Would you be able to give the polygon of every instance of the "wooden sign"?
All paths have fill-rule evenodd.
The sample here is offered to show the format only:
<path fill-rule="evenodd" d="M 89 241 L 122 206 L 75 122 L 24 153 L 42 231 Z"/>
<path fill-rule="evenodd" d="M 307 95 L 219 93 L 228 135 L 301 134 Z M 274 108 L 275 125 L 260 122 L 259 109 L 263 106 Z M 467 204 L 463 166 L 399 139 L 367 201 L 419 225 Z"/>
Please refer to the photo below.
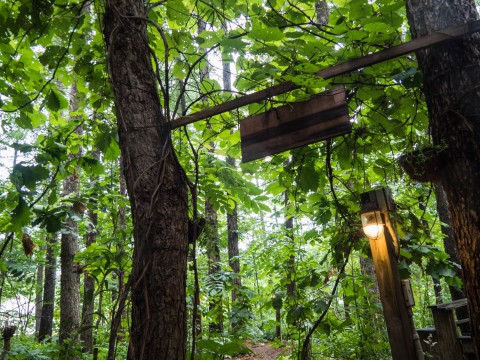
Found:
<path fill-rule="evenodd" d="M 246 162 L 292 149 L 351 132 L 351 124 L 349 120 L 345 89 L 341 87 L 316 95 L 308 101 L 293 103 L 270 110 L 264 113 L 252 116 L 240 122 L 241 143 L 242 151 L 242 162 Z"/>

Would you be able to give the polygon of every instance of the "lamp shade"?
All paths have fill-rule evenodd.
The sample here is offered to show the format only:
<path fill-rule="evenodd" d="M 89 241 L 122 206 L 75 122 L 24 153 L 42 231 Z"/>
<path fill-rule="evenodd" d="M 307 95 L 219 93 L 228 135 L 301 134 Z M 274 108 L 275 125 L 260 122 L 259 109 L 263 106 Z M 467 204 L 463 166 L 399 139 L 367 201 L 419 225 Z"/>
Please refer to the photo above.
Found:
<path fill-rule="evenodd" d="M 362 225 L 365 235 L 371 239 L 376 239 L 382 234 L 384 230 L 384 226 L 381 213 L 377 211 L 370 212 L 366 212 L 361 214 Z"/>

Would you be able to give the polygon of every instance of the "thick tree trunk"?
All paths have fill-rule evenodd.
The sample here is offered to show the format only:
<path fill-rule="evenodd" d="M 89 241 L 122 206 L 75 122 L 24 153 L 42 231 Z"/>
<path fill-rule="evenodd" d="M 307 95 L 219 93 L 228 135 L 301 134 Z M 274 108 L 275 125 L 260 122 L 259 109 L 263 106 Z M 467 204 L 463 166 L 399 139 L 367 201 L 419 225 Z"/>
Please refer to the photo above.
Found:
<path fill-rule="evenodd" d="M 444 235 L 443 243 L 445 252 L 450 255 L 450 259 L 457 264 L 461 263 L 458 258 L 455 246 L 454 232 L 451 226 L 451 219 L 448 208 L 448 204 L 445 193 L 441 187 L 437 184 L 435 186 L 435 191 L 437 203 L 437 209 L 440 220 L 442 224 L 441 228 Z M 458 289 L 453 286 L 449 286 L 449 290 L 452 300 L 457 300 L 465 298 L 465 294 L 463 285 Z M 457 319 L 465 319 L 469 317 L 469 315 L 466 307 L 461 307 L 456 309 Z M 460 327 L 462 334 L 466 334 L 470 332 L 470 328 L 469 324 L 462 324 Z M 457 273 L 458 277 L 462 278 L 462 271 L 458 268 Z"/>
<path fill-rule="evenodd" d="M 480 269 L 480 188 L 478 184 L 480 173 L 480 41 L 478 34 L 467 38 L 417 52 L 417 56 L 424 78 L 424 90 L 429 111 L 431 133 L 434 144 L 438 151 L 439 181 L 447 196 L 455 238 L 457 252 L 463 271 L 463 279 L 469 307 L 476 351 L 480 356 Z M 474 0 L 406 0 L 407 12 L 411 33 L 414 38 L 451 26 L 459 25 L 478 18 Z"/>
<path fill-rule="evenodd" d="M 80 324 L 80 276 L 78 267 L 74 262 L 74 257 L 78 251 L 78 225 L 76 221 L 69 217 L 67 217 L 61 237 L 61 251 L 60 255 L 61 261 L 61 275 L 60 306 L 60 319 L 59 340 L 61 344 L 67 339 L 76 340 Z M 75 169 L 74 173 L 68 176 L 63 182 L 63 192 L 64 196 L 78 193 L 79 180 L 78 169 Z M 78 110 L 77 87 L 74 83 L 71 88 L 70 99 L 70 111 L 74 112 Z M 77 128 L 76 132 L 80 133 L 81 129 Z"/>
<path fill-rule="evenodd" d="M 54 311 L 55 295 L 56 273 L 56 258 L 53 247 L 56 241 L 56 235 L 48 235 L 46 241 L 46 259 L 44 281 L 42 308 L 40 325 L 39 329 L 38 340 L 42 341 L 52 336 L 53 317 Z"/>
<path fill-rule="evenodd" d="M 107 0 L 105 5 L 104 30 L 109 71 L 114 92 L 118 129 L 128 193 L 131 203 L 135 245 L 131 282 L 132 300 L 132 320 L 128 359 L 185 359 L 186 349 L 186 266 L 188 243 L 187 195 L 184 174 L 176 158 L 170 137 L 170 125 L 163 116 L 151 62 L 146 30 L 145 2 L 138 0 Z"/>

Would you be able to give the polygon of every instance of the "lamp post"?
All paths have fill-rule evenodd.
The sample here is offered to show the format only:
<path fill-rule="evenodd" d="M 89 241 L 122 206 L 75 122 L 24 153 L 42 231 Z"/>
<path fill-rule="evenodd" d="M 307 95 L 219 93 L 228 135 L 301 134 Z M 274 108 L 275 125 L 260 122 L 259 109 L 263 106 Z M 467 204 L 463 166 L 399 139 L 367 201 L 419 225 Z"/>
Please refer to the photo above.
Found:
<path fill-rule="evenodd" d="M 364 232 L 369 239 L 380 295 L 384 313 L 393 360 L 423 360 L 424 357 L 420 341 L 413 324 L 410 297 L 405 295 L 398 272 L 399 243 L 389 218 L 389 212 L 395 212 L 395 205 L 388 189 L 382 188 L 361 194 L 361 219 Z"/>

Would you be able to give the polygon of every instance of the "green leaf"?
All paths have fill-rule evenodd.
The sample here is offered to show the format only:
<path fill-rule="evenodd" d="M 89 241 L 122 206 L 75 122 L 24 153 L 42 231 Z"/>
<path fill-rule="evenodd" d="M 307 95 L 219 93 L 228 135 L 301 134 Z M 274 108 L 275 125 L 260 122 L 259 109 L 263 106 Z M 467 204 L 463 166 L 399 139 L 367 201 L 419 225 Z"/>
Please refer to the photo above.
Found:
<path fill-rule="evenodd" d="M 188 72 L 188 68 L 185 64 L 181 62 L 176 62 L 173 68 L 173 74 L 176 78 L 180 80 L 184 80 L 186 77 Z"/>
<path fill-rule="evenodd" d="M 209 350 L 215 353 L 219 353 L 219 352 L 221 348 L 221 344 L 218 343 L 212 340 L 200 340 L 196 342 L 196 345 L 198 349 Z"/>
<path fill-rule="evenodd" d="M 20 196 L 18 204 L 11 214 L 11 223 L 8 231 L 19 231 L 23 227 L 29 224 L 31 212 L 29 206 L 22 196 L 21 198 Z"/>
<path fill-rule="evenodd" d="M 47 108 L 51 110 L 51 111 L 58 112 L 59 110 L 68 108 L 68 101 L 57 91 L 52 89 L 47 96 L 46 100 L 46 104 Z"/>
<path fill-rule="evenodd" d="M 10 179 L 17 189 L 20 189 L 24 186 L 31 190 L 35 189 L 37 183 L 44 180 L 48 178 L 49 174 L 48 169 L 40 165 L 30 166 L 25 166 L 20 163 L 15 166 L 10 176 Z"/>
<path fill-rule="evenodd" d="M 185 25 L 189 20 L 190 16 L 190 12 L 184 4 L 183 0 L 168 0 L 167 5 L 167 11 L 166 13 L 169 24 L 172 28 L 179 28 Z"/>
<path fill-rule="evenodd" d="M 312 166 L 307 166 L 302 169 L 299 178 L 298 183 L 301 189 L 306 192 L 310 191 L 314 191 L 317 189 L 319 181 L 319 176 L 318 174 Z M 309 164 L 313 165 L 312 163 Z"/>
<path fill-rule="evenodd" d="M 85 170 L 88 174 L 93 175 L 98 175 L 103 174 L 105 170 L 104 167 L 98 159 L 94 157 L 90 156 L 87 155 L 78 160 L 83 170 Z"/>
<path fill-rule="evenodd" d="M 5 273 L 8 269 L 4 261 L 0 258 L 0 272 L 4 273 L 4 271 Z"/>
<path fill-rule="evenodd" d="M 285 37 L 284 33 L 279 29 L 275 27 L 267 27 L 259 22 L 255 22 L 253 27 L 249 34 L 250 38 L 263 41 L 279 41 Z"/>
<path fill-rule="evenodd" d="M 51 45 L 53 46 L 47 46 L 44 52 L 40 57 L 39 55 L 39 60 L 42 64 L 43 65 L 48 67 L 51 69 L 53 69 L 57 67 L 60 60 L 63 55 L 66 51 L 67 49 L 61 46 Z"/>

